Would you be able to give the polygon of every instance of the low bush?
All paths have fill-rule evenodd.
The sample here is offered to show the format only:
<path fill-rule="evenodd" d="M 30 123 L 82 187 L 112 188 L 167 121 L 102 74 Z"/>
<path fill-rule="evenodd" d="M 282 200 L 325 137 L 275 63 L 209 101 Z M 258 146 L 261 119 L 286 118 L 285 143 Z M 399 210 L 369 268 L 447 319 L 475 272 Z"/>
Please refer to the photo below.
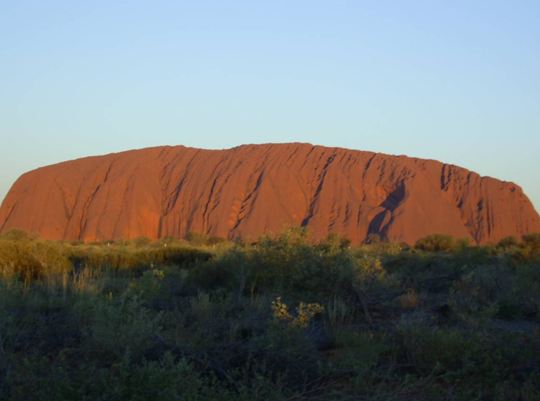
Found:
<path fill-rule="evenodd" d="M 448 235 L 438 234 L 434 234 L 418 240 L 415 245 L 415 248 L 421 250 L 429 252 L 448 252 L 453 250 L 457 247 L 457 243 L 455 239 Z"/>
<path fill-rule="evenodd" d="M 25 240 L 0 239 L 0 275 L 4 280 L 17 279 L 23 282 L 27 285 L 36 280 L 46 281 L 62 279 L 63 276 L 71 271 L 72 266 L 67 257 L 64 249 L 58 244 L 50 242 Z"/>

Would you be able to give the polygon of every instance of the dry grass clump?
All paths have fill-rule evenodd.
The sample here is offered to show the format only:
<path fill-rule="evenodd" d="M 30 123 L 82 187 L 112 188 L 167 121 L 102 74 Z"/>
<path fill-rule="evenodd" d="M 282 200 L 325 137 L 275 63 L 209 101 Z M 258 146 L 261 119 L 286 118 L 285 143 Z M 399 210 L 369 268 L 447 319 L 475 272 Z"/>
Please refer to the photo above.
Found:
<path fill-rule="evenodd" d="M 417 308 L 419 304 L 419 297 L 415 290 L 409 288 L 405 293 L 400 296 L 399 297 L 399 302 L 400 306 L 402 309 L 411 310 Z"/>

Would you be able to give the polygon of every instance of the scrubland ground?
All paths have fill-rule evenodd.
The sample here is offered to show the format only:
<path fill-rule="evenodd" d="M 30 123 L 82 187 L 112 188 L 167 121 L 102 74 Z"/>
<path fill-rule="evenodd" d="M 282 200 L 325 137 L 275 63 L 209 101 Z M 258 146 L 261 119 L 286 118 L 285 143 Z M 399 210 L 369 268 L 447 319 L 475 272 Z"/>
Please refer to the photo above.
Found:
<path fill-rule="evenodd" d="M 193 235 L 186 241 L 168 239 L 152 242 L 143 238 L 134 241 L 94 244 L 43 241 L 15 231 L 0 237 L 0 400 L 183 400 L 187 401 L 352 400 L 540 400 L 540 235 L 529 235 L 518 241 L 510 237 L 491 247 L 478 247 L 437 234 L 420 241 L 414 247 L 380 242 L 354 248 L 336 236 L 318 244 L 309 244 L 303 231 L 293 230 L 273 239 L 267 238 L 249 245 Z"/>

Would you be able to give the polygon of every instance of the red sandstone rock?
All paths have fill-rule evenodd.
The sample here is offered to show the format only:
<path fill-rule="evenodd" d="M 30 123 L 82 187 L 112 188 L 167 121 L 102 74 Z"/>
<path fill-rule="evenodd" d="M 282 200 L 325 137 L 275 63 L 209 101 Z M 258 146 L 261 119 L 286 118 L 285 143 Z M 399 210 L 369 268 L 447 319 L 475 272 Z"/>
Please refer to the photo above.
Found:
<path fill-rule="evenodd" d="M 22 175 L 11 188 L 0 209 L 0 232 L 16 228 L 37 234 L 44 238 L 89 241 L 141 237 L 183 237 L 190 231 L 222 237 L 252 239 L 264 234 L 278 233 L 291 226 L 307 226 L 312 239 L 320 239 L 333 232 L 348 237 L 354 244 L 363 241 L 369 233 L 377 233 L 391 240 L 411 243 L 428 234 L 441 233 L 470 238 L 479 243 L 493 242 L 509 235 L 519 236 L 531 232 L 540 232 L 540 217 L 518 185 L 479 175 L 462 168 L 434 161 L 351 150 L 293 143 L 287 144 L 247 145 L 225 150 L 203 150 L 180 146 L 150 148 L 69 161 L 41 168 Z"/>

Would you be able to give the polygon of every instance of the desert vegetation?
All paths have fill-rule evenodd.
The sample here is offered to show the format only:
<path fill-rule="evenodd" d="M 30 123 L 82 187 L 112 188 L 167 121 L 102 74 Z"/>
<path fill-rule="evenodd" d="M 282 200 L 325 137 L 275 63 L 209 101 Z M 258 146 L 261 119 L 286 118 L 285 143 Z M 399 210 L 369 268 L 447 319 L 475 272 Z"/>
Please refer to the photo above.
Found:
<path fill-rule="evenodd" d="M 440 235 L 428 236 L 412 246 L 373 240 L 363 246 L 351 246 L 347 240 L 334 236 L 316 244 L 309 243 L 303 230 L 291 230 L 281 235 L 246 244 L 193 234 L 186 240 L 164 239 L 155 242 L 145 239 L 88 244 L 44 241 L 15 230 L 0 237 L 0 400 L 184 400 L 189 401 L 322 400 L 540 400 L 540 235 L 504 239 L 492 246 L 473 246 L 469 242 Z"/>

